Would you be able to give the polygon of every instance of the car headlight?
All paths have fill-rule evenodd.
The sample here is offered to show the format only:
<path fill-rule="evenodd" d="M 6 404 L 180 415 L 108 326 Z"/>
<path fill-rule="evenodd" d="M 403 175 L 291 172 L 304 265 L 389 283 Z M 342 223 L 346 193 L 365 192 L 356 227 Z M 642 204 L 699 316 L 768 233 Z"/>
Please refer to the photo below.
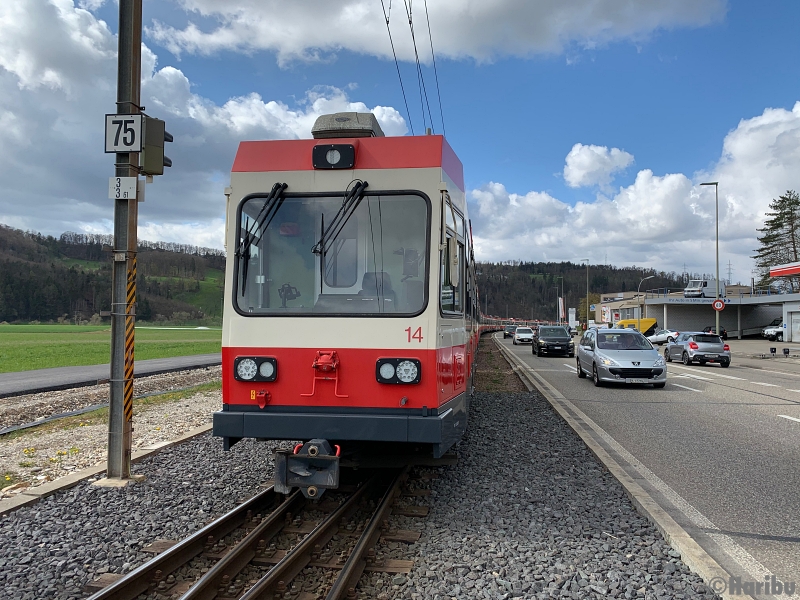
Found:
<path fill-rule="evenodd" d="M 258 371 L 258 369 L 255 360 L 251 358 L 244 358 L 239 361 L 236 367 L 236 373 L 239 379 L 249 381 L 254 379 Z"/>
<path fill-rule="evenodd" d="M 378 360 L 376 366 L 376 378 L 379 383 L 394 384 L 416 384 L 420 382 L 421 374 L 421 363 L 418 359 L 404 358 L 384 358 Z"/>
<path fill-rule="evenodd" d="M 601 364 L 605 366 L 619 366 L 618 363 L 611 359 L 606 357 L 601 357 L 600 360 Z"/>
<path fill-rule="evenodd" d="M 660 367 L 665 366 L 665 361 L 663 357 L 659 355 L 658 357 L 653 364 L 653 367 Z"/>

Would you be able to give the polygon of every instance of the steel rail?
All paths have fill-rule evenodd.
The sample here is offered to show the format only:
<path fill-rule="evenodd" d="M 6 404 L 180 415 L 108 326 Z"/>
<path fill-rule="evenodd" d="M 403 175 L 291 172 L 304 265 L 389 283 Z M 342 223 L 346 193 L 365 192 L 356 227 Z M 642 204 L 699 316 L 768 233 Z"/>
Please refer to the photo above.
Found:
<path fill-rule="evenodd" d="M 156 571 L 161 571 L 165 577 L 203 552 L 209 537 L 216 541 L 221 539 L 245 523 L 248 511 L 257 512 L 270 507 L 279 496 L 271 486 L 265 490 L 206 526 L 110 585 L 90 596 L 88 600 L 132 600 L 149 589 Z"/>
<path fill-rule="evenodd" d="M 355 510 L 360 499 L 370 490 L 374 487 L 379 476 L 375 475 L 363 485 L 333 512 L 321 522 L 277 564 L 240 598 L 240 600 L 272 600 L 279 582 L 288 582 L 304 569 L 311 560 L 311 555 L 315 547 L 326 545 L 338 530 L 339 521 Z"/>
<path fill-rule="evenodd" d="M 270 514 L 243 539 L 223 557 L 182 596 L 180 600 L 213 600 L 218 594 L 218 590 L 225 576 L 233 580 L 250 562 L 256 555 L 257 548 L 260 541 L 273 537 L 282 529 L 286 513 L 294 509 L 305 500 L 299 490 L 295 490 L 275 511 Z"/>
<path fill-rule="evenodd" d="M 375 511 L 369 523 L 353 549 L 326 597 L 326 600 L 340 600 L 346 597 L 349 591 L 355 587 L 367 564 L 366 557 L 368 552 L 378 541 L 381 534 L 380 527 L 391 512 L 393 501 L 400 491 L 402 485 L 407 479 L 410 466 L 406 466 L 395 478 L 392 484 L 387 490 Z"/>

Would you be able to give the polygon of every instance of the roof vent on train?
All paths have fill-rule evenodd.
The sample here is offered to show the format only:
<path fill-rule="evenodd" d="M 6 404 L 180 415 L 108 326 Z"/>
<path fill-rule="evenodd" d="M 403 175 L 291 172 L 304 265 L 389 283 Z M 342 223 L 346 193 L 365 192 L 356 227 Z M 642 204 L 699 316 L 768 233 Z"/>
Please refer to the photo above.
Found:
<path fill-rule="evenodd" d="M 344 112 L 319 116 L 312 128 L 312 134 L 315 139 L 367 137 L 384 137 L 384 134 L 374 114 L 369 113 Z"/>

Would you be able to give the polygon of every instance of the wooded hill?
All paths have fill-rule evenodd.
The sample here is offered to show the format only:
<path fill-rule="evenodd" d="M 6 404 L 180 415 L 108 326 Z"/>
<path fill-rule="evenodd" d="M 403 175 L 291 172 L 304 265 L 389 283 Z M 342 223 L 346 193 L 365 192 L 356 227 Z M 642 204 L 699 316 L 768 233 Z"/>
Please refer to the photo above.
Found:
<path fill-rule="evenodd" d="M 561 294 L 562 276 L 566 311 L 571 307 L 581 309 L 579 314 L 584 315 L 587 284 L 587 270 L 585 264 L 508 261 L 501 263 L 476 263 L 478 287 L 481 299 L 481 310 L 486 314 L 498 316 L 545 320 L 555 320 L 557 313 L 557 298 Z M 589 303 L 596 302 L 600 295 L 612 292 L 635 291 L 643 278 L 651 275 L 655 278 L 642 283 L 642 289 L 667 288 L 678 289 L 684 287 L 685 276 L 673 272 L 669 273 L 635 267 L 618 268 L 606 265 L 589 265 Z"/>
<path fill-rule="evenodd" d="M 73 322 L 98 321 L 100 311 L 110 310 L 111 296 L 111 255 L 112 236 L 65 233 L 58 238 L 19 230 L 0 224 L 0 322 L 17 322 L 44 321 Z M 218 322 L 221 317 L 225 256 L 221 250 L 172 243 L 140 241 L 137 262 L 138 321 Z"/>
<path fill-rule="evenodd" d="M 100 311 L 110 310 L 111 268 L 110 248 L 114 239 L 109 235 L 91 235 L 68 232 L 57 238 L 0 225 L 0 322 L 21 322 L 40 321 L 83 322 L 99 318 Z M 221 318 L 225 261 L 224 251 L 173 243 L 140 241 L 137 265 L 138 321 L 171 321 L 177 323 L 218 323 Z M 585 312 L 586 266 L 567 262 L 555 263 L 509 261 L 501 263 L 477 263 L 477 270 L 482 312 L 492 315 L 550 320 L 555 318 L 562 277 L 566 308 L 576 307 Z M 599 294 L 635 290 L 644 276 L 655 275 L 654 279 L 646 281 L 642 289 L 665 287 L 676 289 L 684 287 L 684 276 L 633 267 L 617 268 L 605 265 L 589 265 L 590 302 L 595 302 Z"/>

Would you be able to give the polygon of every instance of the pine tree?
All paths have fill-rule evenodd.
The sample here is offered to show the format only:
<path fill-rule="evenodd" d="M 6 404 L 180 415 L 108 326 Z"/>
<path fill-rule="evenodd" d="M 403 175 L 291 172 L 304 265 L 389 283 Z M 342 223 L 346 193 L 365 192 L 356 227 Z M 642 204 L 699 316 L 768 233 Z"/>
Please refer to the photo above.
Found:
<path fill-rule="evenodd" d="M 769 277 L 769 270 L 772 266 L 800 261 L 800 196 L 794 190 L 788 190 L 785 194 L 772 201 L 767 212 L 764 227 L 756 230 L 763 235 L 758 236 L 760 247 L 753 257 L 760 272 L 761 285 L 769 285 L 778 280 L 787 291 L 800 291 L 800 280 L 796 277 L 783 277 L 779 279 Z"/>

